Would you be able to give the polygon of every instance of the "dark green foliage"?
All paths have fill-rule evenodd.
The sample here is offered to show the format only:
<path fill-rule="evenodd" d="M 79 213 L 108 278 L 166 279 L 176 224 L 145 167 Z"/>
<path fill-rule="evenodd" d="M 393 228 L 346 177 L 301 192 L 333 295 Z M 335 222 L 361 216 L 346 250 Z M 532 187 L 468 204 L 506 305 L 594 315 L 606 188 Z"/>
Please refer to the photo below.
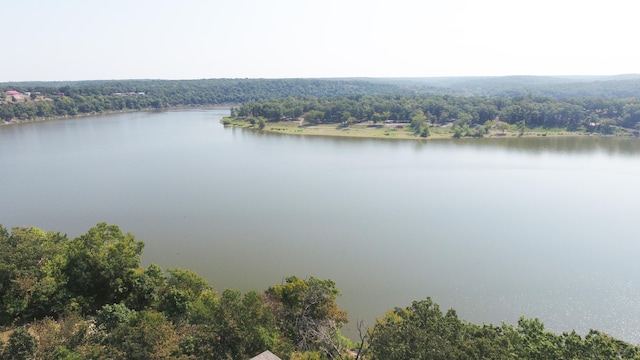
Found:
<path fill-rule="evenodd" d="M 34 358 L 36 347 L 36 341 L 34 337 L 30 335 L 26 328 L 20 327 L 13 331 L 9 338 L 0 358 L 0 360 L 29 360 Z"/>
<path fill-rule="evenodd" d="M 72 299 L 72 306 L 78 306 L 84 313 L 93 313 L 106 304 L 121 302 L 128 298 L 133 291 L 136 278 L 135 271 L 140 265 L 140 257 L 144 244 L 136 240 L 132 234 L 123 234 L 117 226 L 100 223 L 85 234 L 71 241 L 67 254 L 67 261 L 62 271 L 66 281 L 66 287 Z"/>
<path fill-rule="evenodd" d="M 64 291 L 61 287 L 60 267 L 64 264 L 64 254 L 67 242 L 66 237 L 58 233 L 48 233 L 36 228 L 13 228 L 11 235 L 4 228 L 0 227 L 0 290 L 0 324 L 52 315 L 65 308 Z"/>
<path fill-rule="evenodd" d="M 196 274 L 195 272 L 178 268 L 167 269 L 168 275 L 168 287 L 178 289 L 189 293 L 190 300 L 193 300 L 199 296 L 204 291 L 211 290 L 211 288 L 207 281 Z"/>
<path fill-rule="evenodd" d="M 141 310 L 156 306 L 160 300 L 161 293 L 166 287 L 167 280 L 163 272 L 162 268 L 155 264 L 151 264 L 146 270 L 139 269 L 135 274 L 132 290 L 129 297 L 126 302 L 128 307 L 135 310 Z"/>
<path fill-rule="evenodd" d="M 170 319 L 177 321 L 186 318 L 189 312 L 190 304 L 194 297 L 192 293 L 188 290 L 179 289 L 175 287 L 170 287 L 165 290 L 158 308 Z"/>
<path fill-rule="evenodd" d="M 417 109 L 411 118 L 411 126 L 415 133 L 415 134 L 419 135 L 424 138 L 429 137 L 429 125 L 426 117 L 424 113 L 421 109 Z"/>
<path fill-rule="evenodd" d="M 54 349 L 55 350 L 51 353 L 52 359 L 57 360 L 83 360 L 84 358 L 83 356 L 70 350 L 64 346 L 59 346 Z"/>
<path fill-rule="evenodd" d="M 272 310 L 266 303 L 263 295 L 253 291 L 243 295 L 238 291 L 226 289 L 218 299 L 212 291 L 204 292 L 194 304 L 190 317 L 190 323 L 196 326 L 196 330 L 189 342 L 193 345 L 190 354 L 200 358 L 223 359 L 236 359 L 249 358 L 267 349 L 274 350 L 281 346 L 278 329 Z"/>
<path fill-rule="evenodd" d="M 312 277 L 306 280 L 293 276 L 287 278 L 284 284 L 271 287 L 266 292 L 282 334 L 295 346 L 297 351 L 309 351 L 320 350 L 334 357 L 340 349 L 340 342 L 339 329 L 348 321 L 346 312 L 338 307 L 335 299 L 341 294 L 331 279 L 323 280 Z"/>
<path fill-rule="evenodd" d="M 263 130 L 266 124 L 266 123 L 264 119 L 265 118 L 259 118 L 257 122 L 258 128 L 258 129 Z"/>
<path fill-rule="evenodd" d="M 325 112 L 317 110 L 313 110 L 307 111 L 304 115 L 304 119 L 306 123 L 311 124 L 317 124 L 322 121 L 325 117 Z"/>
<path fill-rule="evenodd" d="M 121 325 L 128 324 L 131 319 L 136 315 L 136 312 L 130 309 L 123 304 L 114 304 L 112 305 L 105 305 L 97 312 L 96 319 L 96 325 L 101 329 L 108 332 L 111 331 Z"/>
<path fill-rule="evenodd" d="M 128 322 L 124 323 L 117 327 L 113 331 L 105 333 L 104 343 L 108 345 L 105 352 L 108 357 L 115 358 L 137 360 L 173 358 L 179 351 L 178 340 L 178 336 L 172 323 L 166 319 L 162 313 L 145 310 L 135 314 Z"/>
<path fill-rule="evenodd" d="M 122 234 L 117 226 L 100 223 L 85 234 L 71 241 L 59 233 L 48 233 L 36 228 L 14 228 L 10 235 L 4 228 L 0 228 L 0 246 L 3 250 L 0 254 L 0 325 L 49 316 L 56 317 L 71 309 L 77 309 L 87 314 L 92 314 L 106 304 L 117 303 L 135 297 L 139 297 L 138 302 L 141 307 L 151 302 L 153 294 L 144 294 L 143 283 L 136 274 L 140 261 L 143 243 L 136 241 L 131 234 Z"/>
<path fill-rule="evenodd" d="M 462 322 L 458 320 L 455 312 L 451 311 L 444 316 L 438 306 L 429 299 L 422 301 L 415 301 L 409 308 L 403 309 L 397 308 L 387 314 L 383 319 L 379 320 L 374 329 L 375 337 L 371 350 L 373 355 L 376 359 L 445 359 L 460 358 L 462 352 L 457 346 L 458 339 L 463 335 Z"/>
<path fill-rule="evenodd" d="M 373 359 L 387 360 L 400 359 L 583 359 L 640 359 L 640 353 L 638 347 L 610 337 L 593 330 L 583 338 L 574 332 L 559 335 L 546 331 L 542 322 L 537 319 L 519 319 L 517 327 L 504 324 L 500 327 L 489 325 L 480 326 L 459 320 L 452 309 L 444 315 L 437 305 L 429 299 L 417 301 L 407 308 L 396 308 L 377 321 L 376 325 L 370 332 L 371 339 L 370 350 Z"/>
<path fill-rule="evenodd" d="M 185 319 L 188 315 L 190 310 L 190 305 L 205 291 L 212 289 L 207 282 L 192 271 L 176 268 L 168 270 L 169 275 L 167 281 L 167 285 L 165 289 L 161 290 L 159 309 L 169 318 L 173 320 Z"/>

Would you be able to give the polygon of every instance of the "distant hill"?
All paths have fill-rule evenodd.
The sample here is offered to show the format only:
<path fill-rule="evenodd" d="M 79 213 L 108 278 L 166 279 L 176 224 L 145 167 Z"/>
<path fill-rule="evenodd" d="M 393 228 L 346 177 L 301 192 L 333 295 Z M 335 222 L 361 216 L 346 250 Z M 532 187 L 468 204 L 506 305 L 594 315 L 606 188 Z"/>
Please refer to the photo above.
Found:
<path fill-rule="evenodd" d="M 539 96 L 547 96 L 559 99 L 565 98 L 588 97 L 617 98 L 640 97 L 640 74 L 626 74 L 610 76 L 515 76 L 493 77 L 438 77 L 416 78 L 373 78 L 369 79 L 355 78 L 351 80 L 368 80 L 372 82 L 387 83 L 407 87 L 415 87 L 418 91 L 433 94 L 447 94 L 461 96 L 509 97 L 530 95 Z"/>
<path fill-rule="evenodd" d="M 497 97 L 538 96 L 546 96 L 558 99 L 591 97 L 608 98 L 640 97 L 640 74 L 624 74 L 611 76 L 514 76 L 492 77 L 438 77 L 374 78 L 242 79 L 164 80 L 105 80 L 42 82 L 20 82 L 0 83 L 0 90 L 38 91 L 44 93 L 59 93 L 83 95 L 109 95 L 115 93 L 140 92 L 167 98 L 166 103 L 171 104 L 171 99 L 188 97 L 190 100 L 180 99 L 179 103 L 238 103 L 253 100 L 265 100 L 275 98 L 309 96 L 319 97 L 394 94 L 477 96 Z"/>

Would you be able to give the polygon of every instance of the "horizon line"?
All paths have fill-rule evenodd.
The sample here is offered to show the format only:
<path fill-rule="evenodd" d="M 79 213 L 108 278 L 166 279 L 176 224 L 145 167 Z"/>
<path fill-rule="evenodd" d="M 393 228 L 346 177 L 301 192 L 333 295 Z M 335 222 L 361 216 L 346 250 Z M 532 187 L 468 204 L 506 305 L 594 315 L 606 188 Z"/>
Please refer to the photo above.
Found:
<path fill-rule="evenodd" d="M 305 80 L 330 80 L 353 79 L 453 79 L 476 78 L 521 78 L 525 77 L 534 78 L 602 78 L 629 77 L 636 77 L 640 78 L 640 73 L 619 73 L 621 74 L 599 75 L 582 75 L 578 74 L 556 75 L 528 75 L 524 74 L 504 75 L 449 75 L 427 76 L 337 76 L 315 77 L 222 77 L 200 78 L 181 78 L 177 79 L 163 78 L 127 78 L 95 79 L 69 80 L 18 80 L 0 81 L 0 84 L 21 83 L 45 83 L 68 82 L 84 82 L 99 81 L 103 82 L 116 81 L 191 81 L 214 80 L 294 80 L 298 79 Z"/>

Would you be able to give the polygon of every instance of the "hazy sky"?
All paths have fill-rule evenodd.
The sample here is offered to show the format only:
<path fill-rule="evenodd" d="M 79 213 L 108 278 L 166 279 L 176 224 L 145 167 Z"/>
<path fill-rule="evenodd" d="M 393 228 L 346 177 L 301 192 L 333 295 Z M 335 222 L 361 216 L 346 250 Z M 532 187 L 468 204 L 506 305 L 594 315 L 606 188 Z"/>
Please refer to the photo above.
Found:
<path fill-rule="evenodd" d="M 175 0 L 118 0 L 100 1 L 78 0 L 0 0 L 0 22 L 3 31 L 0 56 L 0 81 L 116 79 L 157 78 L 162 79 L 323 77 L 394 77 L 490 75 L 602 75 L 640 72 L 640 50 L 637 27 L 640 2 L 633 0 L 582 1 L 566 0 L 421 0 Z"/>

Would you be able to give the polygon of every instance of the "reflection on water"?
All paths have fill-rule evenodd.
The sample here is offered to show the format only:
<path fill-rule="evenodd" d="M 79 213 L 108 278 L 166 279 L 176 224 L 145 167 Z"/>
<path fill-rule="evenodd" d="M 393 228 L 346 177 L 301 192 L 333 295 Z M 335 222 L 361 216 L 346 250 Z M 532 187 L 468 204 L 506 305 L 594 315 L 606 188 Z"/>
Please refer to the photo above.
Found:
<path fill-rule="evenodd" d="M 223 110 L 193 110 L 158 113 L 136 113 L 0 127 L 0 168 L 4 177 L 0 192 L 0 223 L 6 226 L 33 225 L 77 236 L 101 220 L 116 224 L 147 243 L 143 262 L 194 269 L 217 288 L 264 289 L 290 275 L 332 278 L 345 295 L 339 301 L 351 313 L 347 333 L 353 334 L 355 319 L 365 319 L 370 324 L 387 309 L 430 296 L 444 308 L 455 307 L 461 318 L 474 322 L 515 323 L 519 316 L 538 317 L 553 331 L 599 329 L 633 342 L 640 342 L 640 310 L 635 304 L 640 295 L 637 229 L 640 140 L 633 138 L 556 138 L 552 137 L 410 141 L 405 140 L 309 137 L 260 133 L 219 125 Z"/>
<path fill-rule="evenodd" d="M 604 137 L 551 137 L 519 138 L 492 139 L 486 139 L 486 141 L 479 141 L 477 146 L 494 146 L 503 148 L 512 151 L 524 151 L 530 153 L 550 153 L 573 154 L 586 154 L 595 153 L 619 156 L 635 156 L 640 154 L 640 142 L 638 138 Z"/>
<path fill-rule="evenodd" d="M 383 143 L 390 147 L 406 146 L 405 142 L 410 142 L 412 147 L 418 150 L 440 145 L 444 143 L 448 146 L 469 146 L 477 149 L 492 148 L 500 148 L 510 151 L 520 151 L 534 154 L 549 153 L 574 154 L 582 154 L 597 153 L 610 155 L 635 156 L 640 154 L 640 139 L 633 137 L 576 136 L 548 136 L 526 137 L 509 136 L 493 138 L 434 139 L 402 139 L 380 138 L 371 139 L 354 137 L 336 137 L 303 136 L 303 141 L 330 143 L 337 145 L 355 143 L 378 142 Z M 281 137 L 301 137 L 301 135 L 277 133 L 267 133 L 246 129 L 233 128 L 229 127 L 230 131 L 242 131 L 251 136 L 276 138 Z"/>

